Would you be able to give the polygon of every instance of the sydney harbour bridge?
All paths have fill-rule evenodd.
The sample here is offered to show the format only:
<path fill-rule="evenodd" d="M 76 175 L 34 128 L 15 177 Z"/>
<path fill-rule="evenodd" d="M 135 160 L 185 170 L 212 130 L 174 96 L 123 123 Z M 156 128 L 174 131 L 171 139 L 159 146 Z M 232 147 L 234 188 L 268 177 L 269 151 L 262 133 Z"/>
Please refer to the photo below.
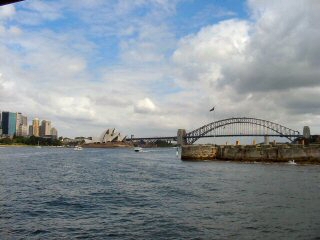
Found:
<path fill-rule="evenodd" d="M 249 136 L 258 137 L 260 136 L 265 137 L 282 137 L 292 141 L 299 137 L 303 137 L 302 136 L 299 131 L 294 130 L 282 125 L 266 120 L 254 118 L 240 117 L 236 117 L 215 121 L 200 127 L 192 131 L 187 132 L 183 129 L 179 129 L 176 136 L 169 136 L 164 137 L 160 136 L 156 137 L 132 138 L 127 140 L 137 141 L 141 140 L 146 141 L 154 141 L 158 140 L 173 141 L 177 141 L 178 144 L 193 144 L 198 140 L 202 138 L 215 137 L 251 137 Z"/>

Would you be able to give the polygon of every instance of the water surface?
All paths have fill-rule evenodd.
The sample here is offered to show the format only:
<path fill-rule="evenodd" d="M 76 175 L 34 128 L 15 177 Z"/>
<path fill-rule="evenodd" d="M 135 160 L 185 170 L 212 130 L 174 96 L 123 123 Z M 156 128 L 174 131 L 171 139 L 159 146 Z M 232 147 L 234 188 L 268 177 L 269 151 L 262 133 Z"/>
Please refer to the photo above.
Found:
<path fill-rule="evenodd" d="M 86 149 L 82 151 L 60 148 L 0 148 L 0 239 L 177 239 L 320 239 L 320 166 L 314 165 L 264 164 L 244 164 L 228 162 L 183 162 L 177 158 L 175 148 L 151 149 L 141 153 L 136 153 L 131 149 Z"/>

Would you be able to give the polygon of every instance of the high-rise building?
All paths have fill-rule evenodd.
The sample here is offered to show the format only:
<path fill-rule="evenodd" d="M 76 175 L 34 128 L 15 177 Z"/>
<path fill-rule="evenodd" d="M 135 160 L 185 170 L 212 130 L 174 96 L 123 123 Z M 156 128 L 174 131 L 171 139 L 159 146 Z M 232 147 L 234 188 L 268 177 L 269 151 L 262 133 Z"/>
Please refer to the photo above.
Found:
<path fill-rule="evenodd" d="M 16 136 L 22 136 L 22 126 L 21 128 L 22 124 L 22 114 L 20 113 L 16 113 Z"/>
<path fill-rule="evenodd" d="M 16 113 L 8 112 L 2 112 L 2 134 L 10 136 L 14 136 L 14 135 L 16 132 L 16 118 L 17 114 Z"/>
<path fill-rule="evenodd" d="M 2 132 L 2 113 L 0 110 L 0 137 L 1 137 L 3 133 Z"/>
<path fill-rule="evenodd" d="M 16 135 L 19 136 L 27 136 L 28 134 L 28 128 L 27 117 L 22 115 L 21 113 L 17 113 L 16 118 Z"/>
<path fill-rule="evenodd" d="M 2 135 L 2 113 L 0 110 L 0 138 Z"/>
<path fill-rule="evenodd" d="M 51 121 L 43 120 L 42 119 L 41 126 L 40 136 L 47 136 L 51 135 Z"/>
<path fill-rule="evenodd" d="M 33 131 L 32 134 L 30 132 L 30 136 L 31 135 L 38 137 L 40 136 L 39 128 L 40 124 L 39 126 L 40 123 L 38 118 L 35 118 L 32 122 Z"/>
<path fill-rule="evenodd" d="M 28 129 L 29 131 L 28 126 L 28 121 L 27 116 L 23 116 L 22 119 L 22 136 L 28 136 Z"/>
<path fill-rule="evenodd" d="M 31 125 L 29 125 L 29 129 L 28 133 L 30 133 L 27 135 L 32 136 L 33 134 L 33 126 Z"/>
<path fill-rule="evenodd" d="M 51 130 L 51 134 L 52 138 L 57 139 L 58 136 L 58 132 L 56 128 L 52 127 Z"/>

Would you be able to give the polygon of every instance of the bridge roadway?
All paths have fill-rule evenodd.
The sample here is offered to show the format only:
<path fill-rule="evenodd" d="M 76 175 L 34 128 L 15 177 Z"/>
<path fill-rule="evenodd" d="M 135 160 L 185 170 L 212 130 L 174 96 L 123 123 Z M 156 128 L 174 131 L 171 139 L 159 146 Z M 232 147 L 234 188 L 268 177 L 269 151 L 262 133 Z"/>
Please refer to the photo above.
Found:
<path fill-rule="evenodd" d="M 201 138 L 206 138 L 225 137 L 251 137 L 249 136 L 256 137 L 266 137 L 264 136 L 273 137 L 287 137 L 285 138 L 292 137 L 299 137 L 296 135 L 288 135 L 270 134 L 227 134 L 223 135 L 214 135 L 196 136 L 187 136 L 183 137 L 186 139 Z M 149 141 L 163 140 L 168 141 L 177 141 L 177 136 L 174 137 L 172 136 L 168 137 L 147 137 L 129 138 L 125 139 L 128 141 L 142 141 L 140 140 Z"/>
<path fill-rule="evenodd" d="M 142 141 L 140 140 L 151 141 L 161 140 L 170 141 L 177 141 L 177 137 L 176 136 L 174 137 L 149 137 L 133 138 L 128 138 L 125 140 L 130 141 Z"/>

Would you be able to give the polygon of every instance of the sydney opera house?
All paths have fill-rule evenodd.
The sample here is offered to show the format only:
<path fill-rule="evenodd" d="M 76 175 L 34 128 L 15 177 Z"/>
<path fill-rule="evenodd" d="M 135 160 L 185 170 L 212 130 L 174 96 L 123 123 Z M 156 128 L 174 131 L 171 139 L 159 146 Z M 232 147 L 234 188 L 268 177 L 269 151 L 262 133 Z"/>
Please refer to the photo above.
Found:
<path fill-rule="evenodd" d="M 85 142 L 84 147 L 124 147 L 129 145 L 125 142 L 126 136 L 123 136 L 113 128 L 114 129 L 108 129 L 103 132 L 100 136 L 101 137 L 93 138 L 91 139 L 93 140 L 86 139 Z"/>

